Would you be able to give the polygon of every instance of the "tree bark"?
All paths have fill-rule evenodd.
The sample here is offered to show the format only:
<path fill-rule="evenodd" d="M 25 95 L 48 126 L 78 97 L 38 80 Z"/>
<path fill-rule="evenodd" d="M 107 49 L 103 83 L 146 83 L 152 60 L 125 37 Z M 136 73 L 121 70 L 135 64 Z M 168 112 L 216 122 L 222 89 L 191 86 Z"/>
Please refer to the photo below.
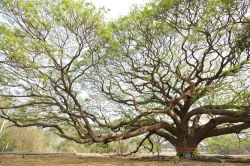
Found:
<path fill-rule="evenodd" d="M 188 141 L 186 142 L 182 142 L 184 143 L 175 146 L 177 154 L 176 155 L 183 158 L 188 159 L 194 158 L 197 157 L 197 148 L 198 144 Z"/>

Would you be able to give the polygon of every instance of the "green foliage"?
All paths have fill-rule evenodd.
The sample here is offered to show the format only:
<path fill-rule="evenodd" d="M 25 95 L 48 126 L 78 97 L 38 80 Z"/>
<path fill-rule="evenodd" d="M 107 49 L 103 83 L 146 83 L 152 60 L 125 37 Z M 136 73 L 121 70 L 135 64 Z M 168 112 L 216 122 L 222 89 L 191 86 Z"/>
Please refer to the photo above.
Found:
<path fill-rule="evenodd" d="M 246 23 L 244 25 L 242 31 L 240 31 L 237 35 L 238 38 L 236 42 L 237 47 L 239 52 L 244 51 L 246 51 L 250 49 L 250 24 L 247 20 L 248 18 L 249 20 L 249 16 L 247 19 L 246 17 Z"/>
<path fill-rule="evenodd" d="M 5 128 L 1 134 L 0 137 L 0 150 L 6 152 L 50 152 L 52 151 L 52 147 L 51 142 L 52 138 L 47 134 L 43 131 L 39 130 L 35 128 L 20 128 L 13 127 L 9 128 Z"/>
<path fill-rule="evenodd" d="M 61 0 L 54 1 L 53 3 L 48 0 L 42 1 L 34 1 L 18 0 L 18 11 L 15 6 L 17 2 L 13 0 L 3 0 L 0 5 L 6 14 L 14 15 L 21 23 L 14 27 L 10 26 L 6 26 L 4 22 L 0 23 L 1 43 L 0 50 L 12 51 L 7 56 L 17 62 L 23 61 L 23 63 L 31 63 L 31 55 L 35 53 L 39 54 L 45 51 L 44 58 L 54 58 L 58 56 L 61 57 L 65 55 L 65 51 L 55 46 L 55 42 L 49 42 L 44 39 L 50 34 L 55 35 L 58 30 L 64 31 L 66 30 L 76 35 L 81 32 L 82 28 L 89 28 L 96 32 L 102 40 L 105 44 L 113 39 L 109 31 L 103 25 L 102 17 L 103 19 L 102 11 L 96 9 L 92 4 L 81 1 Z M 9 19 L 15 19 L 11 15 Z M 39 66 L 39 64 L 32 64 L 35 66 Z M 62 54 L 57 54 L 59 50 Z"/>
<path fill-rule="evenodd" d="M 250 154 L 250 138 L 246 135 L 240 135 L 240 137 L 238 137 L 234 134 L 230 134 L 232 135 L 217 136 L 219 137 L 210 138 L 203 141 L 203 142 L 205 145 L 204 149 L 207 153 L 216 154 Z M 240 139 L 238 138 L 243 137 Z"/>
<path fill-rule="evenodd" d="M 95 8 L 92 4 L 79 0 L 1 0 L 0 5 L 0 13 L 4 20 L 0 24 L 0 60 L 1 88 L 4 98 L 0 104 L 1 109 L 10 111 L 8 116 L 3 111 L 2 118 L 14 120 L 20 127 L 25 124 L 49 127 L 57 134 L 65 138 L 79 143 L 88 142 L 106 142 L 135 136 L 163 128 L 169 133 L 174 143 L 181 144 L 180 139 L 186 140 L 202 133 L 200 124 L 193 125 L 196 129 L 191 129 L 189 125 L 192 119 L 184 119 L 188 111 L 201 105 L 229 104 L 226 106 L 234 106 L 230 111 L 238 106 L 242 106 L 249 99 L 249 86 L 238 77 L 243 68 L 249 64 L 249 56 L 247 52 L 249 48 L 249 27 L 243 25 L 245 14 L 237 9 L 241 5 L 233 0 L 212 0 L 192 1 L 170 0 L 154 1 L 146 5 L 143 9 L 136 7 L 127 15 L 107 25 L 103 20 L 103 11 Z M 55 148 L 59 151 L 73 151 L 106 152 L 117 151 L 121 154 L 128 150 L 127 145 L 131 140 L 112 143 L 108 146 L 101 144 L 85 144 L 80 147 L 69 141 L 63 141 Z M 97 94 L 92 101 L 81 104 L 86 101 L 79 96 L 85 89 Z M 213 130 L 220 130 L 219 125 L 224 126 L 219 113 L 212 117 L 218 126 L 214 126 Z M 187 125 L 185 130 L 175 123 L 172 127 L 158 127 L 157 123 L 162 124 L 166 123 L 170 125 L 169 121 Z M 106 105 L 115 104 L 114 108 L 103 109 L 94 103 L 96 98 Z M 131 124 L 127 123 L 137 115 L 146 112 L 154 113 L 140 118 Z M 155 145 L 154 151 L 161 151 L 161 139 L 153 137 Z M 242 107 L 237 115 L 248 115 Z M 14 150 L 16 146 L 15 141 L 9 141 Z M 121 124 L 117 129 L 119 133 L 110 127 Z M 169 108 L 173 108 L 174 112 L 166 112 Z M 12 136 L 6 134 L 6 141 Z M 243 118 L 239 122 L 248 122 Z M 144 126 L 143 131 L 137 128 Z M 241 29 L 245 33 L 238 33 Z M 26 146 L 19 149 L 27 149 Z M 197 120 L 202 122 L 203 118 Z M 11 80 L 11 76 L 16 79 Z"/>
<path fill-rule="evenodd" d="M 48 0 L 41 1 L 37 0 L 4 0 L 0 2 L 0 11 L 2 20 L 0 20 L 0 44 L 1 58 L 0 75 L 1 85 L 8 87 L 7 83 L 17 87 L 21 80 L 30 82 L 24 86 L 11 91 L 12 94 L 19 95 L 30 96 L 20 102 L 32 104 L 42 100 L 47 102 L 51 100 L 50 96 L 56 96 L 56 94 L 51 94 L 50 90 L 54 88 L 48 86 L 52 82 L 58 80 L 58 76 L 62 71 L 55 65 L 66 66 L 72 60 L 69 70 L 70 72 L 66 73 L 66 67 L 63 72 L 68 79 L 74 80 L 75 76 L 82 72 L 86 68 L 100 59 L 99 50 L 112 50 L 116 48 L 112 43 L 112 38 L 111 31 L 109 31 L 103 20 L 103 11 L 97 9 L 90 3 L 84 1 L 72 0 L 58 0 L 54 1 Z M 45 113 L 46 116 L 42 118 L 40 113 L 44 113 L 49 108 L 41 107 L 39 109 L 31 108 L 27 109 L 21 108 L 16 110 L 11 116 L 14 120 L 18 120 L 22 124 L 28 121 L 33 122 L 40 122 L 47 118 L 46 122 L 65 124 L 65 129 L 70 130 L 67 122 L 56 122 L 55 113 Z M 1 107 L 10 107 L 16 104 L 18 99 L 14 99 L 12 104 L 3 105 L 0 103 Z M 78 92 L 78 87 L 74 85 L 81 79 L 79 78 L 71 88 L 74 93 Z M 34 87 L 38 85 L 44 88 L 38 90 L 35 88 L 26 88 L 32 83 Z M 3 101 L 12 100 L 11 97 L 5 97 Z M 33 96 L 34 93 L 39 93 L 39 97 Z M 79 58 L 70 59 L 77 54 Z M 7 94 L 6 89 L 1 87 L 3 91 Z M 13 76 L 15 79 L 10 80 Z M 103 48 L 99 48 L 102 44 Z M 12 68 L 14 70 L 6 70 Z"/>
<path fill-rule="evenodd" d="M 129 141 L 122 141 L 114 142 L 107 144 L 98 143 L 84 144 L 80 144 L 80 145 L 71 141 L 65 140 L 63 141 L 61 141 L 58 145 L 54 145 L 54 149 L 58 152 L 69 152 L 88 153 L 110 153 L 123 154 L 127 153 L 129 149 L 133 148 L 133 142 Z M 138 143 L 137 141 L 136 143 Z"/>

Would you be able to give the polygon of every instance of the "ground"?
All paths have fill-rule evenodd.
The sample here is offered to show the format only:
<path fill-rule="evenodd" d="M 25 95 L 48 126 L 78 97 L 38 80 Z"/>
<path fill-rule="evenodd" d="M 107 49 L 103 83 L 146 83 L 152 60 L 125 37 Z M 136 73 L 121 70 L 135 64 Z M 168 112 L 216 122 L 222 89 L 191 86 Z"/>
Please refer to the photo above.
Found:
<path fill-rule="evenodd" d="M 237 165 L 245 166 L 250 165 L 249 163 L 225 163 L 211 162 L 193 161 L 185 160 L 181 159 L 178 163 L 174 163 L 176 162 L 174 157 L 163 157 L 165 156 L 159 158 L 155 157 L 140 157 L 136 156 L 130 157 L 112 157 L 104 155 L 91 155 L 93 156 L 83 154 L 79 155 L 68 154 L 46 155 L 6 155 L 0 154 L 0 160 L 1 166 L 60 166 L 116 166 L 170 166 L 174 165 L 183 166 L 208 166 L 206 165 L 213 166 L 239 166 Z"/>

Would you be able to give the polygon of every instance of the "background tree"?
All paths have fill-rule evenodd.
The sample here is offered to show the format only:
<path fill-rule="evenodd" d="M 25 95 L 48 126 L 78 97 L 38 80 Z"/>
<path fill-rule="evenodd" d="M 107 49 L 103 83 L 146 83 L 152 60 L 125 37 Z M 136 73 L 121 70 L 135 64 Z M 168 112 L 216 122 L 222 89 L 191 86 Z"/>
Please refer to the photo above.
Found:
<path fill-rule="evenodd" d="M 52 139 L 53 139 L 51 135 L 41 130 L 34 128 L 22 128 L 12 127 L 8 126 L 11 124 L 7 124 L 5 129 L 3 131 L 0 136 L 0 151 L 3 152 L 53 152 L 52 145 Z"/>
<path fill-rule="evenodd" d="M 154 134 L 164 138 L 174 145 L 179 155 L 191 155 L 202 140 L 215 136 L 239 132 L 250 127 L 249 82 L 249 27 L 249 20 L 248 16 L 250 3 L 233 0 L 207 0 L 195 1 L 191 0 L 175 1 L 170 0 L 154 1 L 142 9 L 134 9 L 130 14 L 113 23 L 108 27 L 103 23 L 101 13 L 90 4 L 79 1 L 65 0 L 50 1 L 2 0 L 0 4 L 1 17 L 5 18 L 0 27 L 0 64 L 5 76 L 13 80 L 1 84 L 1 97 L 5 100 L 11 101 L 9 105 L 0 105 L 1 117 L 10 121 L 20 127 L 34 126 L 49 127 L 59 136 L 80 143 L 102 142 L 106 143 L 122 140 L 141 135 L 146 137 L 140 141 L 139 146 Z M 89 98 L 84 101 L 83 90 L 88 91 Z"/>
<path fill-rule="evenodd" d="M 250 138 L 248 137 L 249 133 L 244 133 L 246 134 L 240 134 L 238 135 L 234 134 L 226 135 L 210 138 L 206 140 L 203 141 L 204 145 L 204 149 L 207 153 L 214 154 L 221 154 L 225 155 L 232 154 L 234 155 L 245 154 L 245 155 L 250 154 Z"/>

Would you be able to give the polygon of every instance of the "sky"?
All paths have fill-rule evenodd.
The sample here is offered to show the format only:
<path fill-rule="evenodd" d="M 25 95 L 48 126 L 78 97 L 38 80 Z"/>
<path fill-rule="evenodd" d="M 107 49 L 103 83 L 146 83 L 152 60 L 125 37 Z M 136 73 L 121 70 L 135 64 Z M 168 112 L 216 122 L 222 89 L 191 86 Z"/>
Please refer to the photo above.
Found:
<path fill-rule="evenodd" d="M 136 4 L 137 5 L 143 5 L 150 1 L 151 0 L 87 0 L 89 1 L 93 3 L 94 3 L 97 8 L 105 7 L 106 9 L 110 9 L 110 11 L 105 15 L 106 19 L 108 19 L 109 20 L 118 18 L 120 16 L 128 14 L 132 5 Z"/>

